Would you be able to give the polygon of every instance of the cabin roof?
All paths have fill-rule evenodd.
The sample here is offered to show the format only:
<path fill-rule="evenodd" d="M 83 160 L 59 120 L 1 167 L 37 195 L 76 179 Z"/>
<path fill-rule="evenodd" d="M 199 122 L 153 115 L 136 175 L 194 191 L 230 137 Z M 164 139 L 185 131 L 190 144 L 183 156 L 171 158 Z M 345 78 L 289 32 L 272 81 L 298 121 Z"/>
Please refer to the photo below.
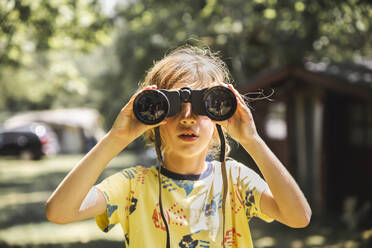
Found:
<path fill-rule="evenodd" d="M 268 69 L 263 71 L 243 85 L 239 88 L 240 92 L 244 93 L 261 89 L 274 88 L 279 87 L 283 83 L 290 80 L 296 83 L 306 83 L 315 87 L 320 87 L 357 96 L 363 98 L 372 99 L 372 63 L 359 64 L 351 63 L 318 63 L 308 62 L 301 66 L 285 66 L 280 68 Z"/>

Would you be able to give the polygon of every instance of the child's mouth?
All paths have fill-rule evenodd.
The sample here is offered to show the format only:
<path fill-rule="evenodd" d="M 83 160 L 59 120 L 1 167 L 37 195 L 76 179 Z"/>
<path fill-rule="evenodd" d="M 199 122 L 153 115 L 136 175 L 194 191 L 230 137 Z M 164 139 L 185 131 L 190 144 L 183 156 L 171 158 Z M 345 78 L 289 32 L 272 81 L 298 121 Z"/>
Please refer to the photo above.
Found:
<path fill-rule="evenodd" d="M 182 139 L 184 141 L 193 141 L 199 138 L 197 137 L 199 136 L 197 136 L 193 134 L 182 134 L 178 136 L 181 138 L 179 139 Z"/>

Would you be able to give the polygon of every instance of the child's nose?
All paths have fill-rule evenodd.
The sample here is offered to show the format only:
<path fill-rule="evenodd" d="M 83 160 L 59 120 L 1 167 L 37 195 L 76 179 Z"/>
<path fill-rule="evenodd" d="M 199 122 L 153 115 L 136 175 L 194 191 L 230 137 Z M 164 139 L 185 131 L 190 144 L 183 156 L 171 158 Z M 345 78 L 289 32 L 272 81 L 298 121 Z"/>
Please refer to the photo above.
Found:
<path fill-rule="evenodd" d="M 181 110 L 180 114 L 181 116 L 180 120 L 181 124 L 186 125 L 194 125 L 196 124 L 196 120 L 194 115 L 192 112 L 192 108 L 191 103 L 182 103 Z"/>

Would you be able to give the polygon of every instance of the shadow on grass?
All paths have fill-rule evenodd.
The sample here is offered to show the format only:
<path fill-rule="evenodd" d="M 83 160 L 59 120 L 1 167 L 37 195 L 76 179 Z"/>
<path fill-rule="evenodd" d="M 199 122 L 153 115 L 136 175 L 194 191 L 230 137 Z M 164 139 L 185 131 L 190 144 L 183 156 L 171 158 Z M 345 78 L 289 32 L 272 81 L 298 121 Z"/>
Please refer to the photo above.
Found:
<path fill-rule="evenodd" d="M 43 222 L 47 221 L 45 215 L 45 205 L 44 201 L 39 203 L 25 204 L 7 207 L 0 210 L 0 229 L 3 229 L 18 225 L 29 223 L 36 223 Z"/>
<path fill-rule="evenodd" d="M 57 187 L 66 175 L 66 173 L 60 172 L 56 173 L 50 173 L 47 175 L 43 175 L 33 179 L 26 182 L 10 182 L 0 183 L 1 195 L 8 195 L 7 200 L 12 202 L 7 204 L 2 197 L 3 202 L 0 205 L 6 205 L 0 208 L 0 229 L 10 227 L 16 225 L 28 223 L 35 223 L 47 221 L 45 215 L 45 204 L 48 198 Z M 34 192 L 41 192 L 46 196 L 37 202 L 24 203 L 24 199 L 18 199 L 16 198 L 27 197 L 27 193 L 31 194 Z M 108 169 L 103 172 L 99 178 L 98 182 L 111 175 L 121 170 L 121 169 L 116 168 L 114 169 Z M 44 194 L 49 191 L 51 194 Z"/>
<path fill-rule="evenodd" d="M 1 194 L 20 192 L 25 193 L 39 191 L 43 191 L 47 190 L 54 191 L 59 184 L 64 178 L 67 174 L 67 172 L 57 172 L 53 173 L 49 173 L 35 177 L 24 179 L 22 178 L 18 181 L 4 181 L 0 183 Z M 111 168 L 113 169 L 106 168 L 103 172 L 98 179 L 97 182 L 99 182 L 105 178 L 121 170 L 120 168 Z"/>
<path fill-rule="evenodd" d="M 30 223 L 39 223 L 47 221 L 45 215 L 45 204 L 48 198 L 57 187 L 67 174 L 70 168 L 62 168 L 51 159 L 38 162 L 31 161 L 29 165 L 23 165 L 24 161 L 19 161 L 20 164 L 13 160 L 1 160 L 2 173 L 0 173 L 0 230 L 14 226 Z M 106 168 L 97 180 L 98 183 L 105 178 L 121 170 L 126 166 L 114 165 L 116 166 Z M 78 156 L 62 157 L 56 158 L 56 161 L 61 161 L 62 167 L 65 164 L 71 164 L 71 168 L 77 160 Z M 56 172 L 49 168 L 55 166 Z M 30 171 L 29 175 L 24 171 Z M 42 173 L 38 171 L 43 170 Z"/>

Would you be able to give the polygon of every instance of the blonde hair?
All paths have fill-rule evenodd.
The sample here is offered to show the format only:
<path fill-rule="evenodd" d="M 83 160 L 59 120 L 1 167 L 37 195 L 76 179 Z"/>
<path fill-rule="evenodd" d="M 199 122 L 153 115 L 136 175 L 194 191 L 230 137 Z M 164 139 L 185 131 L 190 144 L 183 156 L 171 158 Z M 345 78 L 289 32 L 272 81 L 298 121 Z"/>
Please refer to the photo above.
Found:
<path fill-rule="evenodd" d="M 140 89 L 150 85 L 155 85 L 160 89 L 169 89 L 173 88 L 175 84 L 193 88 L 204 88 L 212 86 L 219 82 L 227 83 L 231 83 L 230 74 L 225 63 L 220 59 L 217 53 L 213 53 L 210 49 L 205 47 L 201 48 L 187 45 L 178 48 L 172 51 L 162 59 L 154 64 L 154 66 L 148 71 L 144 80 L 140 85 Z M 209 154 L 213 156 L 216 155 L 219 150 L 219 137 L 216 129 L 215 130 L 209 150 Z M 149 144 L 154 144 L 155 140 L 155 135 L 152 129 L 145 134 L 145 139 Z M 226 143 L 226 155 L 230 150 L 230 146 Z"/>

